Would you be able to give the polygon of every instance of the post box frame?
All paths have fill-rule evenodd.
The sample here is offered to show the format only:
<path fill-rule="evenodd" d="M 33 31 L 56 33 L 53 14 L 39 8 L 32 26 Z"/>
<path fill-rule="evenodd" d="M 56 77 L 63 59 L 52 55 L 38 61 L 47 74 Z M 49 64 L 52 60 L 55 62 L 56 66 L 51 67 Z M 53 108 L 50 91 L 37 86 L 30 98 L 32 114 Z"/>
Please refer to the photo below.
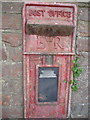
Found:
<path fill-rule="evenodd" d="M 57 65 L 37 65 L 36 68 L 36 104 L 41 105 L 54 105 L 59 104 L 59 97 L 58 97 L 60 94 L 60 81 L 62 72 L 61 75 L 58 70 L 58 85 L 57 98 L 57 102 L 41 102 L 43 103 L 38 102 L 38 68 L 41 67 L 49 67 L 47 68 L 52 67 L 52 68 L 55 67 L 59 68 L 59 70 L 63 68 L 62 67 Z"/>
<path fill-rule="evenodd" d="M 75 46 L 76 30 L 76 26 L 77 22 L 76 24 L 77 18 L 77 10 L 76 5 L 72 4 L 67 4 L 57 3 L 53 2 L 55 3 L 51 3 L 35 2 L 25 2 L 23 9 L 23 70 L 24 86 L 24 117 L 27 118 L 27 112 L 29 115 L 28 110 L 29 110 L 27 105 L 29 102 L 30 98 L 28 97 L 31 97 L 26 95 L 29 93 L 29 81 L 30 83 L 29 76 L 30 78 L 29 73 L 29 71 L 28 71 L 30 63 L 29 62 L 29 55 L 30 53 L 25 52 L 25 34 L 26 28 L 25 30 L 26 20 L 26 15 L 25 10 L 26 12 L 26 6 L 29 5 L 36 5 L 36 6 L 38 5 L 43 6 L 41 5 L 46 6 L 59 6 L 57 7 L 61 6 L 65 6 L 67 7 L 67 6 L 71 7 L 71 5 L 74 9 L 74 13 L 75 13 L 73 17 L 74 17 L 74 23 L 73 23 L 75 27 L 74 32 L 73 30 L 74 35 L 73 33 L 74 38 L 73 36 L 72 52 L 70 53 L 59 53 L 56 55 L 62 55 L 71 56 L 71 60 L 70 61 L 72 61 L 74 55 L 75 55 Z M 70 113 L 71 96 L 71 89 L 70 87 L 66 94 L 68 94 L 69 100 L 68 98 L 69 102 L 68 100 L 68 107 L 66 104 L 66 109 L 68 109 L 68 113 L 67 117 L 69 117 Z M 73 79 L 73 73 L 71 70 L 71 79 Z M 71 63 L 71 68 L 73 64 L 72 63 L 72 62 Z M 32 55 L 35 53 L 31 53 Z M 38 67 L 37 65 L 36 70 Z M 37 74 L 36 75 L 37 77 Z M 37 83 L 36 84 L 37 86 Z"/>

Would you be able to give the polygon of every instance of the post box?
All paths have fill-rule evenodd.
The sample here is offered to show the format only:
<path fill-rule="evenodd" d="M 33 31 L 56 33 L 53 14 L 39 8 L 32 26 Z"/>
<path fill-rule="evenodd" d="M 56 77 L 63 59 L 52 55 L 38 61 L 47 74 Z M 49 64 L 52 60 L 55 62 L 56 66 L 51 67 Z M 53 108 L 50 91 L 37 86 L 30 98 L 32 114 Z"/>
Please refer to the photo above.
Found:
<path fill-rule="evenodd" d="M 71 68 L 72 68 L 72 63 L 73 55 L 75 55 L 75 43 L 76 27 L 77 11 L 76 6 L 72 4 L 50 3 L 43 3 L 31 2 L 29 3 L 25 3 L 23 9 L 23 48 L 24 78 L 24 112 L 25 118 L 64 118 L 68 117 L 70 110 L 70 101 L 71 91 L 69 82 L 73 79 L 73 76 Z M 66 81 L 66 83 L 63 82 Z"/>

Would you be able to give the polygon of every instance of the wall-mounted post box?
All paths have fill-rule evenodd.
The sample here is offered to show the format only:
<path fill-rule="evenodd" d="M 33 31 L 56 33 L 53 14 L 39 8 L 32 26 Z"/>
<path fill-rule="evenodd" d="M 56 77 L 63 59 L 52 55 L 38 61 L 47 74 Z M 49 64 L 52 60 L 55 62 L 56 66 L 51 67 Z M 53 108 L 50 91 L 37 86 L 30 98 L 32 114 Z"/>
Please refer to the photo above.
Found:
<path fill-rule="evenodd" d="M 70 86 L 69 81 L 73 79 L 72 77 L 72 73 L 71 69 L 72 65 L 72 59 L 74 54 L 75 56 L 75 41 L 76 27 L 76 23 L 77 13 L 76 6 L 72 4 L 48 3 L 37 3 L 32 2 L 28 3 L 25 3 L 23 10 L 23 47 L 24 69 L 24 112 L 25 118 L 65 118 L 68 116 L 70 109 Z M 65 83 L 62 81 L 66 80 L 67 82 Z"/>

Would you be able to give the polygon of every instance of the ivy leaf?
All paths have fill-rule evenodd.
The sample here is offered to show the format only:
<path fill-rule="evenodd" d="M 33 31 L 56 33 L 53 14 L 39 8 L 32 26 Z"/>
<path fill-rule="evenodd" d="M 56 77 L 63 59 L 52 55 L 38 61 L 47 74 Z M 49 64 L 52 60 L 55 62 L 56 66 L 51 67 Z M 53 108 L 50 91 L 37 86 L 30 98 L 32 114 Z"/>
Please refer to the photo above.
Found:
<path fill-rule="evenodd" d="M 73 77 L 75 78 L 79 77 L 79 74 L 78 73 L 74 73 Z"/>
<path fill-rule="evenodd" d="M 80 75 L 83 71 L 83 69 L 79 68 L 77 71 L 78 74 Z"/>
<path fill-rule="evenodd" d="M 73 63 L 76 63 L 76 60 L 72 60 Z"/>
<path fill-rule="evenodd" d="M 77 80 L 73 80 L 73 83 L 77 84 L 79 82 Z"/>
<path fill-rule="evenodd" d="M 77 67 L 75 66 L 72 67 L 73 72 L 77 72 Z"/>
<path fill-rule="evenodd" d="M 78 91 L 78 86 L 76 85 L 72 85 L 71 87 L 73 91 Z"/>
<path fill-rule="evenodd" d="M 69 80 L 71 81 L 68 83 L 73 84 L 73 80 Z"/>
<path fill-rule="evenodd" d="M 81 67 L 79 70 L 82 74 L 83 70 Z"/>
<path fill-rule="evenodd" d="M 78 57 L 76 57 L 76 61 L 79 61 L 81 59 Z"/>
<path fill-rule="evenodd" d="M 80 67 L 80 64 L 79 63 L 75 64 L 78 66 L 76 67 Z"/>
<path fill-rule="evenodd" d="M 62 81 L 65 83 L 67 83 L 67 81 L 65 80 Z"/>

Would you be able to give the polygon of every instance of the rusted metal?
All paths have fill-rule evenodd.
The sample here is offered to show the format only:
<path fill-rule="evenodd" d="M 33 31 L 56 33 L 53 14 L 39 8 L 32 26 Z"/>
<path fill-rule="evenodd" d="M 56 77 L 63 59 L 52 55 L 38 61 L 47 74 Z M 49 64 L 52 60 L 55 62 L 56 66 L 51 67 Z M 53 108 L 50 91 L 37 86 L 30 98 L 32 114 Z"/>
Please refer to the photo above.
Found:
<path fill-rule="evenodd" d="M 67 118 L 70 113 L 70 99 L 71 93 L 70 85 L 69 83 L 73 76 L 73 74 L 71 70 L 72 64 L 73 55 L 75 55 L 75 41 L 76 29 L 77 11 L 76 6 L 72 4 L 49 3 L 47 3 L 29 2 L 31 3 L 25 3 L 23 9 L 23 49 L 24 79 L 24 117 L 27 118 Z M 38 101 L 39 95 L 39 81 L 40 77 L 38 71 L 39 73 L 39 68 L 55 68 L 56 66 L 59 70 L 58 75 L 58 84 L 57 97 L 57 101 L 51 102 L 42 102 Z M 44 98 L 42 99 L 46 99 L 44 95 L 40 97 Z M 65 83 L 62 81 L 66 80 L 67 82 Z M 52 74 L 55 74 L 54 70 Z M 47 78 L 45 78 L 45 79 L 49 78 L 46 74 Z"/>

